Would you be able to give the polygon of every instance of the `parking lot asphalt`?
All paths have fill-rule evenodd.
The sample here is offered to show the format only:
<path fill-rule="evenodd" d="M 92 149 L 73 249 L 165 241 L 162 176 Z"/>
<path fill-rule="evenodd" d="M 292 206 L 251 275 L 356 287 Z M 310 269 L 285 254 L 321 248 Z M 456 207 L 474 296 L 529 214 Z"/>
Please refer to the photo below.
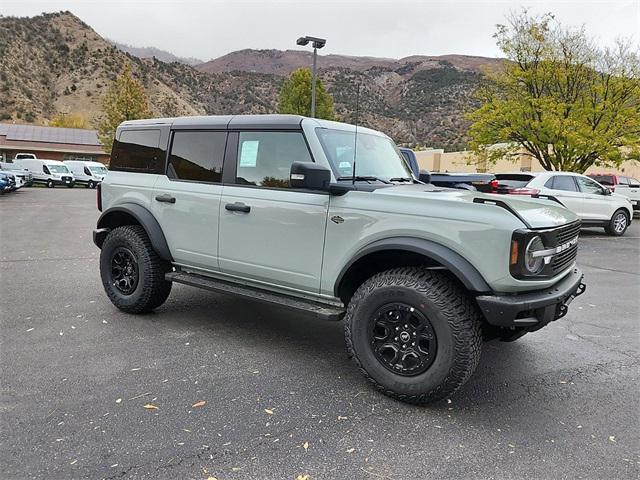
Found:
<path fill-rule="evenodd" d="M 98 216 L 94 190 L 30 188 L 0 198 L 0 421 L 1 479 L 45 478 L 264 479 L 403 479 L 638 478 L 640 471 L 639 329 L 640 293 L 640 222 L 638 218 L 623 238 L 609 238 L 600 230 L 582 231 L 578 263 L 586 274 L 587 292 L 572 303 L 568 316 L 513 343 L 487 342 L 476 374 L 451 400 L 422 408 L 403 404 L 374 392 L 347 357 L 340 323 L 323 323 L 296 313 L 177 285 L 166 303 L 153 314 L 138 316 L 124 314 L 111 305 L 103 291 L 98 272 L 99 250 L 92 244 L 91 231 Z"/>

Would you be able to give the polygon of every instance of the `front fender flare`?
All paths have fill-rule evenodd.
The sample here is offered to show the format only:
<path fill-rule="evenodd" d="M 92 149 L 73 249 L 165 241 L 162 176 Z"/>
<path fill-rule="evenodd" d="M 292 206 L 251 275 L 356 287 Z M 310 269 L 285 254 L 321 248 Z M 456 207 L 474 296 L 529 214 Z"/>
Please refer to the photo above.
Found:
<path fill-rule="evenodd" d="M 130 216 L 144 228 L 156 253 L 163 259 L 172 262 L 173 259 L 164 234 L 160 225 L 151 212 L 143 206 L 133 203 L 123 203 L 108 209 L 102 213 L 97 222 L 97 229 L 107 231 L 124 224 L 117 221 L 122 214 Z M 101 248 L 101 243 L 96 242 L 97 246 Z"/>
<path fill-rule="evenodd" d="M 364 247 L 356 253 L 340 272 L 334 286 L 334 292 L 337 297 L 342 281 L 352 265 L 360 259 L 371 253 L 387 250 L 402 250 L 423 255 L 437 262 L 446 268 L 458 278 L 468 291 L 480 293 L 492 292 L 492 290 L 480 273 L 471 263 L 458 253 L 443 245 L 429 240 L 412 237 L 394 237 L 376 241 Z"/>

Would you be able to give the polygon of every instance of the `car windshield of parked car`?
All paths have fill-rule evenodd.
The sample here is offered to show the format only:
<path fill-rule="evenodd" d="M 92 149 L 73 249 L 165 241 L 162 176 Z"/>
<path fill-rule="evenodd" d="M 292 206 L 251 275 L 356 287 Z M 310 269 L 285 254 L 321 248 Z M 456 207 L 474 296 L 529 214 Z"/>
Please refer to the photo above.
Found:
<path fill-rule="evenodd" d="M 105 167 L 101 166 L 88 166 L 89 170 L 94 174 L 98 174 L 103 175 L 107 173 L 107 169 Z"/>
<path fill-rule="evenodd" d="M 64 165 L 51 164 L 47 164 L 47 166 L 52 173 L 69 173 L 69 172 L 68 168 Z"/>
<path fill-rule="evenodd" d="M 515 188 L 525 187 L 533 178 L 531 175 L 507 174 L 497 174 L 496 178 L 498 181 L 500 186 L 503 186 Z"/>
<path fill-rule="evenodd" d="M 397 179 L 403 179 L 412 180 L 411 172 L 398 149 L 392 141 L 386 137 L 362 133 L 358 133 L 356 146 L 355 141 L 355 132 L 318 128 L 316 131 L 326 155 L 337 173 L 338 177 L 342 179 L 352 179 L 354 172 L 353 164 L 354 158 L 354 147 L 356 152 L 356 162 L 355 173 L 356 177 L 374 177 L 387 181 Z"/>

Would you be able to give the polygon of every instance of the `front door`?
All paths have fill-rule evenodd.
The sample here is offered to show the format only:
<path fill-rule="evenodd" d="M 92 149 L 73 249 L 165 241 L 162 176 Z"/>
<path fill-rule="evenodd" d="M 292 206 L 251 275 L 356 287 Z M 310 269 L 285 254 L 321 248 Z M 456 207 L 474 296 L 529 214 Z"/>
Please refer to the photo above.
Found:
<path fill-rule="evenodd" d="M 166 175 L 160 177 L 155 185 L 152 202 L 154 215 L 160 224 L 175 262 L 181 265 L 213 271 L 217 271 L 218 227 L 220 200 L 222 189 L 222 169 L 227 133 L 222 131 L 200 131 L 178 130 L 173 132 Z"/>
<path fill-rule="evenodd" d="M 311 155 L 301 131 L 249 131 L 230 133 L 229 141 L 237 151 L 235 162 L 236 172 L 233 184 L 224 184 L 220 212 L 219 255 L 220 270 L 228 275 L 287 289 L 293 289 L 309 293 L 319 293 L 325 230 L 329 200 L 329 194 L 292 189 L 289 185 L 290 166 L 295 161 L 312 162 Z"/>
<path fill-rule="evenodd" d="M 605 188 L 590 178 L 581 176 L 576 176 L 576 180 L 579 188 L 584 196 L 584 200 L 583 215 L 585 219 L 592 220 L 609 220 L 613 212 L 611 210 L 610 199 L 606 193 Z"/>
<path fill-rule="evenodd" d="M 578 190 L 578 188 L 573 175 L 554 175 L 545 183 L 545 187 L 550 189 L 550 194 L 554 196 L 566 207 L 573 212 L 577 214 L 580 218 L 584 218 L 584 194 Z"/>

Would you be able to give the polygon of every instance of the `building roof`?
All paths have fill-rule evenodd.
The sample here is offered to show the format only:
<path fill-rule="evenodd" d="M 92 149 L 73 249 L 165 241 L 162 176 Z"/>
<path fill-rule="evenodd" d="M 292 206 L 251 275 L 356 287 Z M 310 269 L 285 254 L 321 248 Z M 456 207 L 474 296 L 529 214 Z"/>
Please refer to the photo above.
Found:
<path fill-rule="evenodd" d="M 101 146 L 96 130 L 90 130 L 70 128 L 50 127 L 29 125 L 11 124 L 4 124 L 0 123 L 0 136 L 6 136 L 6 141 L 19 141 L 49 143 L 94 146 Z"/>

